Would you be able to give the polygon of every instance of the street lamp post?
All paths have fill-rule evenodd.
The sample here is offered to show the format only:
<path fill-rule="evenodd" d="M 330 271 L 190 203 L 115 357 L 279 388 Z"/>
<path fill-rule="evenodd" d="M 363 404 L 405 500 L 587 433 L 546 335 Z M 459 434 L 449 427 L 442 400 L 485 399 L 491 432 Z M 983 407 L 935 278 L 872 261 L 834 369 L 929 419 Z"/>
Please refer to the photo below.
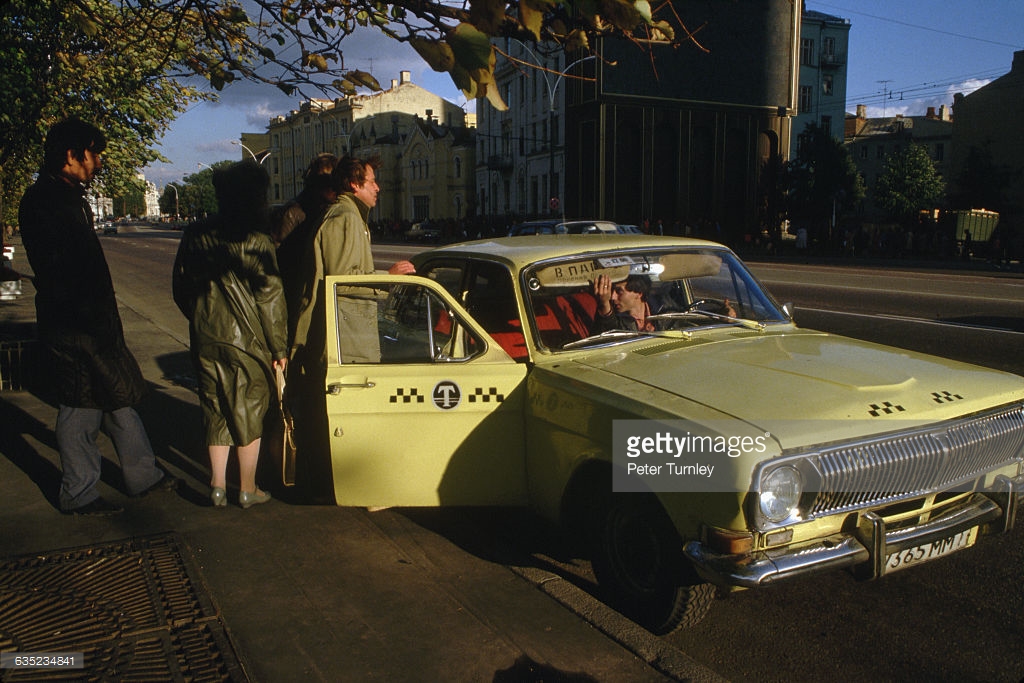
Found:
<path fill-rule="evenodd" d="M 173 190 L 174 190 L 175 198 L 175 207 L 174 220 L 177 221 L 179 213 L 179 196 L 177 188 L 174 184 L 170 184 L 166 186 Z"/>
<path fill-rule="evenodd" d="M 264 155 L 262 159 L 258 158 L 252 150 L 244 144 L 239 141 L 235 140 L 231 140 L 231 144 L 240 146 L 252 157 L 253 161 L 260 165 L 265 161 L 269 154 Z"/>

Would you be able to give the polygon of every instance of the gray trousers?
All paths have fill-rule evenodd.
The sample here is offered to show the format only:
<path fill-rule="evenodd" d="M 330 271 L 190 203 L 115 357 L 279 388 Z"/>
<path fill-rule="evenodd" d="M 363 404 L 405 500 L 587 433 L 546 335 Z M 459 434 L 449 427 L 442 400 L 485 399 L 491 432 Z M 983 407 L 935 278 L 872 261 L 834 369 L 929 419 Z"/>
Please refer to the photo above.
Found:
<path fill-rule="evenodd" d="M 89 408 L 79 408 L 60 405 L 55 430 L 63 474 L 59 496 L 61 510 L 70 510 L 90 503 L 99 497 L 96 486 L 100 479 L 102 456 L 96 442 L 101 428 L 110 437 L 121 465 L 125 484 L 130 495 L 138 494 L 159 481 L 165 474 L 156 466 L 156 459 L 141 419 L 133 408 L 127 407 L 110 412 Z"/>

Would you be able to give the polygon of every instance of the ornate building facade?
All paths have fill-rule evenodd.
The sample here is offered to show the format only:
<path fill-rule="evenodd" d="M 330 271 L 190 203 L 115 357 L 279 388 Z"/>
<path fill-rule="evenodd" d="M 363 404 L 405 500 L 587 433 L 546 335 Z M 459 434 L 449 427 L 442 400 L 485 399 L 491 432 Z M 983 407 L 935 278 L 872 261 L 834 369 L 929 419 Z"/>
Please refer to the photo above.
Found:
<path fill-rule="evenodd" d="M 354 154 L 366 158 L 377 156 L 383 161 L 377 172 L 381 192 L 377 206 L 371 214 L 371 221 L 386 224 L 425 219 L 463 219 L 474 211 L 472 169 L 475 165 L 472 120 L 461 107 L 412 83 L 409 71 L 403 71 L 388 89 L 378 93 L 327 100 L 315 99 L 302 102 L 298 109 L 270 120 L 265 140 L 266 151 L 248 145 L 247 140 L 259 146 L 258 139 L 249 134 L 243 135 L 243 142 L 267 169 L 271 179 L 270 199 L 273 204 L 287 201 L 302 190 L 302 172 L 318 153 L 329 152 L 337 155 Z"/>

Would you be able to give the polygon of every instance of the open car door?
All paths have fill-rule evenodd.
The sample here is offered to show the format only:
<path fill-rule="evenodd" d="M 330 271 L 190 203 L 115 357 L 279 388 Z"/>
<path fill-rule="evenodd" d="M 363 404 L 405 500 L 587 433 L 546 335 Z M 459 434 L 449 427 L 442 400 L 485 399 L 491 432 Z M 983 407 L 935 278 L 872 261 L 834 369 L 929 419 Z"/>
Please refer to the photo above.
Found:
<path fill-rule="evenodd" d="M 511 359 L 436 282 L 417 276 L 366 275 L 327 277 L 327 357 L 326 399 L 335 499 L 342 506 L 526 505 L 525 442 L 523 423 L 526 366 Z"/>

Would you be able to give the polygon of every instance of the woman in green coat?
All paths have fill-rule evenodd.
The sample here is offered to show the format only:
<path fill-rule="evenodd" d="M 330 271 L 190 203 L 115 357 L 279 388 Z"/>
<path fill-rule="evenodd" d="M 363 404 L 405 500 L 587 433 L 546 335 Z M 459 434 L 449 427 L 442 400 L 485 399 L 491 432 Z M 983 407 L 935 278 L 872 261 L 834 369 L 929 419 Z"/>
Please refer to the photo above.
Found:
<path fill-rule="evenodd" d="M 218 214 L 188 227 L 179 246 L 173 273 L 173 294 L 176 303 L 190 322 L 191 351 L 198 378 L 206 441 L 211 462 L 211 499 L 216 507 L 226 505 L 226 469 L 231 447 L 237 449 L 240 473 L 239 504 L 244 508 L 270 500 L 270 494 L 258 489 L 255 482 L 264 418 L 271 401 L 274 369 L 284 370 L 287 354 L 285 301 L 270 233 L 266 194 L 269 182 L 266 172 L 255 163 L 245 162 L 215 171 L 213 181 L 219 208 Z"/>

